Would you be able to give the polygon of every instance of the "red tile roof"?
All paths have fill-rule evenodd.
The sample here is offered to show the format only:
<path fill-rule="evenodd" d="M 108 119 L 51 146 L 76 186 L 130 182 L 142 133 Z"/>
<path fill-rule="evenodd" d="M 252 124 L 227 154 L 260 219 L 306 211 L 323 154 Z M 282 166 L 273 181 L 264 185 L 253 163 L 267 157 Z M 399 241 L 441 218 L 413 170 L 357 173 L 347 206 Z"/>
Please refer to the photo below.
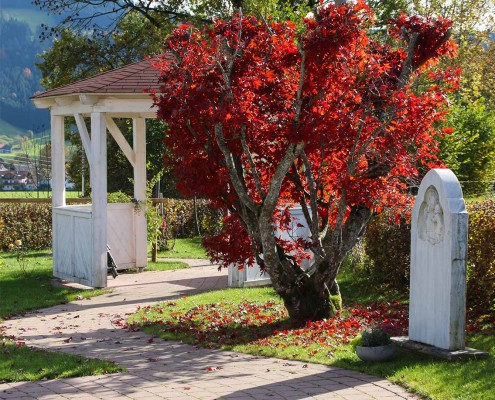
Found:
<path fill-rule="evenodd" d="M 102 94 L 119 93 L 123 94 L 136 93 L 142 93 L 147 90 L 153 89 L 158 90 L 159 86 L 158 80 L 159 76 L 158 70 L 153 67 L 150 60 L 145 60 L 131 64 L 112 70 L 57 88 L 44 92 L 33 97 L 33 99 L 46 98 L 50 97 L 74 94 Z"/>

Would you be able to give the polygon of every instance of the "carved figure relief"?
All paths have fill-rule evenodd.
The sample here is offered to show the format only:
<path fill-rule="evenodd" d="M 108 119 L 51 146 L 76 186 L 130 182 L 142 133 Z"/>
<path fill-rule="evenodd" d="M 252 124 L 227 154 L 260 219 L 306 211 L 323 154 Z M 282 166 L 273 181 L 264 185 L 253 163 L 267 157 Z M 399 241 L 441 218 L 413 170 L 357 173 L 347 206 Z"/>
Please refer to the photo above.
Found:
<path fill-rule="evenodd" d="M 439 196 L 437 191 L 434 186 L 431 186 L 426 190 L 424 199 L 420 207 L 418 224 L 419 238 L 430 243 L 430 244 L 434 245 L 441 242 L 444 236 L 444 213 L 439 201 Z"/>

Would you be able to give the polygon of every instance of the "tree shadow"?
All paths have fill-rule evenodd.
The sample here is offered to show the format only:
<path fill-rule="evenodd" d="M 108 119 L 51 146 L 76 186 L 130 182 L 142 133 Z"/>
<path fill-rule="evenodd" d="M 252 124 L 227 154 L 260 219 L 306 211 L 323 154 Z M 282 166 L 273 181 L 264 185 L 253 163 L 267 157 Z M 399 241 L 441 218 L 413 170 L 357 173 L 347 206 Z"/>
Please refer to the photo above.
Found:
<path fill-rule="evenodd" d="M 51 350 L 111 361 L 127 370 L 123 373 L 100 376 L 72 378 L 32 382 L 15 383 L 13 387 L 0 384 L 0 395 L 13 397 L 36 392 L 36 398 L 43 399 L 44 395 L 60 394 L 62 396 L 85 395 L 101 395 L 105 390 L 123 397 L 147 391 L 159 398 L 163 396 L 170 398 L 204 397 L 210 399 L 241 398 L 264 399 L 282 398 L 301 399 L 311 396 L 329 394 L 341 390 L 367 386 L 382 379 L 338 368 L 279 360 L 236 353 L 200 348 L 178 342 L 161 340 L 139 332 L 127 332 L 123 330 L 100 329 L 71 335 L 69 343 L 67 335 L 57 335 L 57 341 L 61 346 L 53 346 L 53 336 L 24 334 L 23 340 L 40 345 L 52 341 Z"/>

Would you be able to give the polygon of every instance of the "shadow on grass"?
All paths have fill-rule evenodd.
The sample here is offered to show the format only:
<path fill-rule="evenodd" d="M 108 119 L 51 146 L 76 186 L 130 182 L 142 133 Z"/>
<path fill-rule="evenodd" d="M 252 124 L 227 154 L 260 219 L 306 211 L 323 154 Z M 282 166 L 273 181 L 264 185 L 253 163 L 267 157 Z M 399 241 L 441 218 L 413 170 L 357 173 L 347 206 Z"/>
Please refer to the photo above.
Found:
<path fill-rule="evenodd" d="M 377 363 L 361 361 L 355 357 L 343 358 L 336 361 L 333 365 L 386 378 L 393 382 L 404 386 L 428 398 L 449 399 L 493 399 L 493 382 L 492 378 L 495 374 L 495 364 L 492 359 L 484 360 L 460 361 L 456 362 L 439 360 L 404 349 L 398 349 L 396 356 L 390 361 Z"/>
<path fill-rule="evenodd" d="M 175 322 L 167 321 L 167 324 L 154 323 L 139 325 L 135 323 L 132 327 L 135 329 L 141 329 L 143 332 L 157 336 L 167 340 L 179 340 L 185 343 L 206 348 L 217 349 L 223 348 L 230 349 L 235 346 L 252 344 L 253 342 L 273 336 L 275 331 L 292 328 L 289 320 L 285 320 L 262 324 L 263 325 L 252 325 L 244 326 L 237 324 L 230 324 L 222 326 L 215 325 L 208 328 L 203 327 L 205 323 L 192 321 L 186 322 L 182 320 Z"/>
<path fill-rule="evenodd" d="M 90 297 L 104 292 L 100 290 L 80 290 L 64 287 L 57 287 L 51 284 L 52 276 L 52 271 L 48 268 L 39 268 L 35 267 L 27 269 L 26 273 L 16 270 L 9 271 L 1 275 L 0 284 L 1 301 L 0 304 L 0 320 L 8 318 L 14 315 L 23 313 L 67 302 L 73 300 L 79 295 L 86 297 Z"/>

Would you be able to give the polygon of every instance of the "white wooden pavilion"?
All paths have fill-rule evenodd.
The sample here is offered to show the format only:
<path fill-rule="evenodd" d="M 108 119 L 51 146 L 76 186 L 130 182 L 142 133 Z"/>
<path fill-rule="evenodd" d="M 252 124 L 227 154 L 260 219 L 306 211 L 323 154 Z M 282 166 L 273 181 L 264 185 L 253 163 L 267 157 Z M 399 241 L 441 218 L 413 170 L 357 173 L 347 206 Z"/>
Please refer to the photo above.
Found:
<path fill-rule="evenodd" d="M 142 268 L 147 266 L 147 230 L 144 206 L 146 198 L 146 118 L 157 118 L 151 96 L 146 90 L 159 89 L 158 74 L 149 60 L 145 60 L 33 96 L 33 101 L 38 108 L 49 108 L 51 115 L 52 202 L 53 212 L 52 228 L 53 236 L 53 263 L 54 275 L 59 278 L 93 287 L 107 287 L 107 243 L 119 269 L 134 267 Z M 64 125 L 66 117 L 74 117 L 90 167 L 90 180 L 92 191 L 92 205 L 67 205 L 65 189 L 65 152 Z M 107 204 L 107 131 L 111 134 L 134 169 L 134 197 L 143 207 L 136 207 L 133 203 L 121 204 Z M 133 124 L 133 144 L 127 141 L 115 122 L 114 118 L 130 118 Z M 90 126 L 85 125 L 90 120 Z"/>

